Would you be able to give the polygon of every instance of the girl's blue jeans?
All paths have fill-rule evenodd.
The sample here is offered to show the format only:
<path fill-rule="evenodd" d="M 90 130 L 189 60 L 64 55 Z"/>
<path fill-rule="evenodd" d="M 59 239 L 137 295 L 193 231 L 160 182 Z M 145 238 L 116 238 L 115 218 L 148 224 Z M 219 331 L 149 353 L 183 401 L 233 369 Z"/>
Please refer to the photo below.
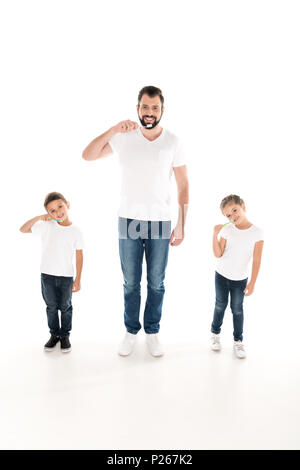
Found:
<path fill-rule="evenodd" d="M 228 303 L 229 295 L 230 293 L 230 305 L 233 316 L 233 329 L 234 327 L 233 335 L 235 341 L 243 341 L 243 331 L 244 315 L 243 310 L 244 290 L 247 285 L 247 279 L 237 281 L 228 279 L 217 272 L 215 274 L 216 300 L 212 325 L 211 326 L 211 332 L 218 334 L 221 332 L 221 326 L 223 322 L 224 314 Z"/>

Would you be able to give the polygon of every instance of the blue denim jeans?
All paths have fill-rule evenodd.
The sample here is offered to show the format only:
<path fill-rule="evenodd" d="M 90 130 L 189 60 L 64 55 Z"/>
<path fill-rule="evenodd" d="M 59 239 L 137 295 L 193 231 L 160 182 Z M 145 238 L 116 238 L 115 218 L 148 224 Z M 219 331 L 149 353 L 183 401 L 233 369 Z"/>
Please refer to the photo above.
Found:
<path fill-rule="evenodd" d="M 160 222 L 141 221 L 119 217 L 118 225 L 119 227 L 119 251 L 124 281 L 124 318 L 125 326 L 128 332 L 135 334 L 141 329 L 141 324 L 139 320 L 139 316 L 141 299 L 141 286 L 142 268 L 144 251 L 147 265 L 147 296 L 144 313 L 144 331 L 149 334 L 157 333 L 160 328 L 160 323 L 162 312 L 162 307 L 165 289 L 164 284 L 165 273 L 168 259 L 169 245 L 169 241 L 171 233 L 171 221 L 158 221 Z"/>
<path fill-rule="evenodd" d="M 220 333 L 225 311 L 228 303 L 229 292 L 230 294 L 230 305 L 233 316 L 233 325 L 234 329 L 233 334 L 235 341 L 243 341 L 243 329 L 244 317 L 243 310 L 244 290 L 247 284 L 247 279 L 237 281 L 228 279 L 216 272 L 215 275 L 216 300 L 213 321 L 211 327 L 211 331 L 216 334 Z"/>
<path fill-rule="evenodd" d="M 42 273 L 41 278 L 42 295 L 47 306 L 46 310 L 47 314 L 48 324 L 51 335 L 59 336 L 62 337 L 69 336 L 72 326 L 72 292 L 73 278 L 71 277 L 55 276 Z M 59 322 L 58 309 L 61 313 L 61 328 Z"/>

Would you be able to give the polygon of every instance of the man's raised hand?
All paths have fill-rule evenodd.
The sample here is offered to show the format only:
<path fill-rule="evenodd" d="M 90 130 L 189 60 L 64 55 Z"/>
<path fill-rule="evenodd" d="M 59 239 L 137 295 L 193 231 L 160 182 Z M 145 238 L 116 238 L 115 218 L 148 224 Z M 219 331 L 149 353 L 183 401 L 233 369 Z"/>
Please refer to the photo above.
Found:
<path fill-rule="evenodd" d="M 114 128 L 116 132 L 117 133 L 123 133 L 130 132 L 137 129 L 138 127 L 138 123 L 130 120 L 126 120 L 119 122 Z"/>

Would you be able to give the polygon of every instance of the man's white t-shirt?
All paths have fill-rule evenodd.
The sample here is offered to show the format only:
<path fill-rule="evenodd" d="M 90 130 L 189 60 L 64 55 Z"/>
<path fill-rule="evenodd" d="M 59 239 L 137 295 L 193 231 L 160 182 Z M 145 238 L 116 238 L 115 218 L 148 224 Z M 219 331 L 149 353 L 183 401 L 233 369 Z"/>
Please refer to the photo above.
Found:
<path fill-rule="evenodd" d="M 170 192 L 171 178 L 173 171 L 173 167 L 181 166 L 186 164 L 185 158 L 182 146 L 178 138 L 167 130 L 163 129 L 159 137 L 152 141 L 150 141 L 144 137 L 140 128 L 127 133 L 119 133 L 112 137 L 109 143 L 114 151 L 119 155 L 119 160 L 121 167 L 122 176 L 121 193 L 121 202 L 118 214 L 121 217 L 140 220 L 157 221 L 162 221 L 171 220 L 171 203 Z"/>
<path fill-rule="evenodd" d="M 225 249 L 222 257 L 218 258 L 217 261 L 216 271 L 221 275 L 231 280 L 242 280 L 248 278 L 248 266 L 253 254 L 255 243 L 263 239 L 263 231 L 258 227 L 254 225 L 247 229 L 243 230 L 238 229 L 232 224 L 228 224 L 219 231 L 219 236 L 225 239 L 226 241 Z"/>
<path fill-rule="evenodd" d="M 45 274 L 68 277 L 73 277 L 74 273 L 73 262 L 74 251 L 83 249 L 83 240 L 81 230 L 72 224 L 69 226 L 63 226 L 53 220 L 49 221 L 39 221 L 32 226 L 31 230 L 34 235 L 41 236 L 42 244 L 41 272 Z"/>

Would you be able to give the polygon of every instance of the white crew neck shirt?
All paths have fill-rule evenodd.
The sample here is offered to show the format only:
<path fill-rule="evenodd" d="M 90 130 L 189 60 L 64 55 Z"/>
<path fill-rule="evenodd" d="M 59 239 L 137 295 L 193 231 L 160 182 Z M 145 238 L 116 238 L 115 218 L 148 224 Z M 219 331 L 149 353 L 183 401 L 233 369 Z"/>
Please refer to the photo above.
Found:
<path fill-rule="evenodd" d="M 39 236 L 42 242 L 41 273 L 58 276 L 73 277 L 74 274 L 73 259 L 75 251 L 83 249 L 83 241 L 82 234 L 79 228 L 73 224 L 68 226 L 64 226 L 53 220 L 49 221 L 39 221 L 32 226 L 31 230 L 33 234 Z"/>
<path fill-rule="evenodd" d="M 222 257 L 218 258 L 217 261 L 216 271 L 221 275 L 231 280 L 245 280 L 248 276 L 248 271 L 249 263 L 253 255 L 255 243 L 261 240 L 264 240 L 263 231 L 258 227 L 254 225 L 247 229 L 241 230 L 235 227 L 234 224 L 229 224 L 222 228 L 218 235 L 226 240 L 225 250 Z"/>
<path fill-rule="evenodd" d="M 170 195 L 171 185 L 171 177 L 173 172 L 173 168 L 187 164 L 185 158 L 182 146 L 178 138 L 168 130 L 162 128 L 162 132 L 155 140 L 150 141 L 144 137 L 140 128 L 135 130 L 127 133 L 119 133 L 113 136 L 109 142 L 113 151 L 118 154 L 121 168 L 122 183 L 121 184 L 121 201 L 118 213 L 120 217 L 142 220 L 155 221 L 164 221 L 171 220 L 171 199 Z"/>

